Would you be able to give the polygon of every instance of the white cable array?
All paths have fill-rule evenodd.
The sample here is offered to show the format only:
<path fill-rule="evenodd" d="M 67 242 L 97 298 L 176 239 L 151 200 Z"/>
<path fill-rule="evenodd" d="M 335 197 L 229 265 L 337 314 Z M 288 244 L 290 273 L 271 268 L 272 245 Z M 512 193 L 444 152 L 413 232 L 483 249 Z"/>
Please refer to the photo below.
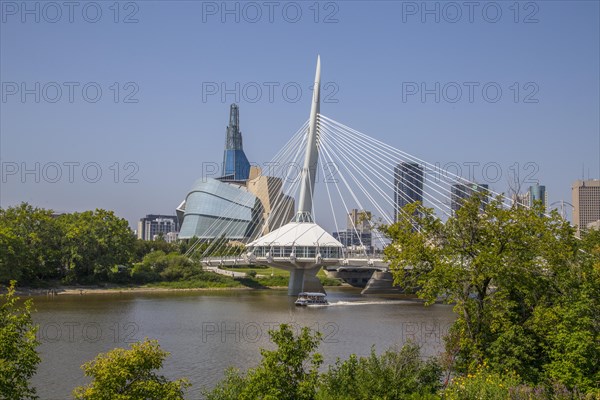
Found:
<path fill-rule="evenodd" d="M 382 174 L 390 175 L 387 179 L 382 179 L 383 184 L 390 188 L 409 202 L 413 201 L 405 197 L 405 196 L 401 191 L 397 191 L 395 187 L 390 183 L 394 181 L 393 175 L 395 165 L 404 160 L 391 157 L 388 153 L 383 152 L 379 149 L 366 142 L 350 142 L 343 134 L 337 135 L 336 140 L 342 141 L 349 146 L 358 144 L 363 153 L 359 154 L 360 159 L 365 160 L 365 151 L 367 155 L 373 156 L 376 158 L 366 160 L 374 162 L 374 164 L 369 164 L 370 167 L 376 166 L 381 167 Z M 444 191 L 441 192 L 429 184 L 429 180 L 424 180 L 423 183 L 425 187 L 429 187 L 434 191 L 450 200 L 450 196 L 444 194 L 443 192 L 448 190 L 440 185 L 437 185 Z M 439 202 L 442 206 L 441 211 L 448 216 L 451 215 L 444 208 L 444 203 L 432 196 L 431 195 L 431 200 Z M 417 187 L 409 180 L 403 183 L 409 185 L 416 190 L 422 189 Z M 391 201 L 391 196 L 384 196 L 384 199 Z M 391 165 L 385 161 L 387 159 L 391 164 Z"/>
<path fill-rule="evenodd" d="M 335 125 L 341 129 L 357 137 L 361 137 L 368 140 L 372 141 L 378 145 L 396 154 L 399 154 L 417 163 L 427 167 L 434 171 L 439 168 L 434 165 L 416 157 L 393 147 L 385 143 L 373 138 L 336 121 L 323 115 L 320 115 L 323 120 Z M 477 184 L 460 176 L 445 170 L 446 175 L 450 175 L 458 182 L 469 184 Z M 508 202 L 508 206 L 512 205 L 512 200 L 503 194 L 488 190 L 493 196 L 501 196 L 504 202 Z"/>
<path fill-rule="evenodd" d="M 454 205 L 477 192 L 483 193 L 487 196 L 500 196 L 502 203 L 506 206 L 512 205 L 513 200 L 504 195 L 448 171 L 442 171 L 439 167 L 391 146 L 323 115 L 319 114 L 317 128 L 317 146 L 321 155 L 319 161 L 335 228 L 339 233 L 338 214 L 341 209 L 337 205 L 341 203 L 347 216 L 351 208 L 346 201 L 350 199 L 361 210 L 366 211 L 365 205 L 377 213 L 380 219 L 389 224 L 397 218 L 396 213 L 403 212 L 405 218 L 409 219 L 415 230 L 420 229 L 413 215 L 409 215 L 402 209 L 398 209 L 398 199 L 407 204 L 414 201 L 408 193 L 398 187 L 398 168 L 405 163 L 407 169 L 416 164 L 417 174 L 421 179 L 401 179 L 401 184 L 408 190 L 418 194 L 436 210 L 450 217 L 453 213 Z M 267 228 L 279 229 L 268 225 L 277 215 L 281 219 L 283 208 L 289 205 L 286 199 L 290 197 L 297 199 L 301 181 L 302 160 L 307 142 L 308 122 L 307 120 L 272 160 L 272 164 L 279 165 L 282 161 L 289 162 L 287 170 L 273 175 L 282 179 L 281 191 L 276 198 L 266 219 L 255 225 L 247 239 L 251 240 Z M 243 197 L 241 192 L 228 209 L 215 220 L 209 230 L 221 228 L 220 233 L 224 234 L 236 220 L 231 217 L 237 203 Z M 326 178 L 325 165 L 335 165 L 341 185 L 334 179 L 335 191 L 331 191 Z M 222 247 L 228 245 L 227 241 L 213 240 L 202 255 L 219 252 Z M 373 232 L 383 247 L 389 241 L 374 226 L 373 221 L 369 220 Z M 355 222 L 351 219 L 352 230 L 366 254 L 366 248 Z M 191 254 L 199 244 L 200 240 L 191 246 L 186 254 Z M 318 211 L 314 200 L 312 214 L 315 219 Z M 318 181 L 308 183 L 316 186 L 310 194 L 314 198 Z M 448 180 L 439 179 L 441 171 Z M 291 165 L 300 167 L 295 170 L 289 169 Z M 217 242 L 221 242 L 216 248 L 212 248 Z M 277 223 L 285 223 L 279 219 Z M 336 191 L 339 199 L 335 198 Z"/>
<path fill-rule="evenodd" d="M 245 194 L 241 190 L 224 212 L 208 227 L 207 232 L 219 229 L 214 240 L 211 241 L 207 249 L 203 252 L 202 257 L 210 253 L 215 253 L 221 250 L 223 246 L 227 245 L 226 241 L 220 241 L 218 240 L 231 226 L 235 221 L 231 217 L 236 208 L 236 206 Z M 285 161 L 289 160 L 289 155 L 295 151 L 297 156 L 299 147 L 300 149 L 305 139 L 305 131 L 308 125 L 308 119 L 303 124 L 290 139 L 278 152 L 273 158 L 271 162 L 273 164 L 278 165 Z M 200 238 L 186 251 L 186 256 L 190 256 L 196 251 L 199 246 L 205 239 Z M 217 242 L 221 242 L 217 248 L 213 247 Z M 283 192 L 285 182 L 282 183 L 282 190 Z M 255 232 L 259 224 L 252 230 Z M 223 223 L 228 220 L 226 225 Z"/>
<path fill-rule="evenodd" d="M 358 165 L 354 160 L 357 159 L 364 161 L 364 153 L 355 156 L 351 153 L 351 149 L 335 139 L 327 128 L 323 128 L 323 143 L 327 149 L 331 143 L 332 152 L 336 157 L 340 166 L 344 167 L 363 194 L 374 208 L 378 211 L 388 224 L 393 222 L 388 213 L 382 208 L 381 204 L 386 202 L 393 206 L 390 196 L 383 192 L 377 183 L 373 179 L 369 177 L 365 170 Z M 370 185 L 373 191 L 380 194 L 383 201 L 378 201 L 370 194 L 368 189 L 362 184 L 360 179 L 356 175 L 358 174 L 363 178 L 366 184 Z M 385 240 L 379 231 L 374 228 L 374 233 L 379 236 L 379 241 L 385 246 Z M 380 174 L 376 173 L 384 185 L 391 186 L 387 180 L 381 178 Z M 352 193 L 352 188 L 347 184 L 347 190 Z M 373 230 L 374 227 L 372 221 L 369 221 Z M 418 228 L 417 225 L 413 221 L 413 227 Z M 349 165 L 344 162 L 345 158 Z M 408 217 L 412 220 L 411 216 Z M 355 173 L 352 172 L 354 169 Z"/>

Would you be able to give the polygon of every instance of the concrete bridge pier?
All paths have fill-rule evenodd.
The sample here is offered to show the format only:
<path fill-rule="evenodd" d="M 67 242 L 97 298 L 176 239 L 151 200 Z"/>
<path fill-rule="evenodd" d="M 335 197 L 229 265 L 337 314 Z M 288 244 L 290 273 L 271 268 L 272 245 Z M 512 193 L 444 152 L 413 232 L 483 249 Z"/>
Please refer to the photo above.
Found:
<path fill-rule="evenodd" d="M 295 296 L 302 292 L 317 292 L 326 293 L 320 281 L 316 276 L 321 267 L 321 265 L 309 268 L 295 268 L 290 271 L 290 277 L 288 287 L 288 295 Z"/>
<path fill-rule="evenodd" d="M 388 271 L 377 271 L 373 273 L 371 278 L 364 289 L 362 290 L 361 294 L 390 294 L 403 293 L 403 289 L 398 286 L 394 286 L 394 281 L 392 273 Z"/>

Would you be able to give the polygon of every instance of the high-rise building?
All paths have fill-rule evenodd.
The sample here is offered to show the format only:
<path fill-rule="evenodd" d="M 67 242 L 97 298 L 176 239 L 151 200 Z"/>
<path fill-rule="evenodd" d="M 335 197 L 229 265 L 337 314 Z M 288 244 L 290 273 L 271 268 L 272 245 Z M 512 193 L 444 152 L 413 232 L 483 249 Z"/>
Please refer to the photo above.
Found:
<path fill-rule="evenodd" d="M 398 222 L 398 215 L 401 209 L 408 204 L 418 201 L 423 202 L 423 188 L 424 178 L 423 167 L 417 163 L 409 162 L 402 162 L 395 167 L 394 174 L 394 221 Z"/>
<path fill-rule="evenodd" d="M 529 207 L 530 201 L 530 192 L 528 191 L 525 193 L 513 193 L 511 197 L 513 203 L 519 208 L 524 208 Z"/>
<path fill-rule="evenodd" d="M 468 183 L 470 184 L 453 184 L 451 187 L 451 209 L 453 213 L 459 210 L 464 202 L 466 200 L 475 194 L 479 192 L 482 196 L 482 208 L 484 208 L 487 204 L 489 200 L 489 188 L 488 184 Z"/>
<path fill-rule="evenodd" d="M 333 232 L 333 237 L 345 246 L 349 248 L 359 248 L 362 250 L 372 251 L 372 243 L 371 222 L 372 212 L 363 210 L 353 209 L 347 214 L 347 225 L 346 229 L 338 232 Z"/>
<path fill-rule="evenodd" d="M 352 209 L 347 216 L 347 230 L 356 230 L 362 232 L 371 232 L 371 219 L 372 215 L 371 212 L 357 209 Z"/>
<path fill-rule="evenodd" d="M 574 207 L 573 214 L 573 223 L 577 228 L 577 233 L 579 236 L 581 228 L 587 228 L 588 224 L 593 223 L 600 220 L 600 180 L 596 179 L 591 180 L 578 180 L 573 183 L 572 190 L 572 203 Z"/>
<path fill-rule="evenodd" d="M 218 180 L 225 181 L 246 181 L 250 173 L 250 164 L 243 150 L 243 145 L 242 134 L 240 130 L 239 119 L 239 108 L 237 104 L 231 104 L 230 109 L 230 113 L 229 124 L 226 129 L 226 140 L 222 168 L 222 177 Z"/>
<path fill-rule="evenodd" d="M 541 201 L 541 202 L 545 209 L 547 205 L 547 199 L 546 186 L 537 184 L 529 187 L 528 194 L 529 192 L 529 207 L 533 206 L 536 202 Z"/>
<path fill-rule="evenodd" d="M 166 238 L 168 233 L 178 232 L 179 226 L 177 216 L 171 215 L 158 215 L 150 214 L 139 220 L 138 224 L 137 235 L 138 239 L 147 240 L 155 240 L 158 236 L 162 234 L 163 238 Z"/>

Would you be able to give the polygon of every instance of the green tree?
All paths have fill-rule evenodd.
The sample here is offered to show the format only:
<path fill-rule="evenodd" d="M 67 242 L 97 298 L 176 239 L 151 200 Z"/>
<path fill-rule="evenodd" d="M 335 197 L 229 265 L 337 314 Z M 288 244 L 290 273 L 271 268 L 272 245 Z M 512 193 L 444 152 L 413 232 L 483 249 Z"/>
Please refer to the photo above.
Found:
<path fill-rule="evenodd" d="M 13 230 L 5 226 L 0 226 L 0 283 L 7 283 L 13 280 L 17 280 L 22 279 L 23 271 L 21 262 L 25 253 L 28 252 L 23 238 L 16 235 Z"/>
<path fill-rule="evenodd" d="M 453 305 L 458 317 L 447 338 L 446 347 L 458 372 L 467 373 L 487 361 L 491 369 L 501 370 L 507 368 L 514 371 L 524 380 L 535 383 L 542 380 L 563 382 L 569 386 L 582 385 L 589 388 L 594 379 L 597 385 L 599 337 L 598 317 L 600 310 L 598 302 L 589 300 L 594 296 L 598 300 L 598 280 L 588 256 L 581 255 L 581 243 L 574 237 L 574 229 L 555 212 L 547 217 L 539 205 L 531 209 L 519 208 L 503 208 L 499 198 L 482 207 L 483 198 L 474 196 L 444 223 L 435 217 L 432 210 L 415 203 L 407 206 L 402 215 L 411 217 L 381 228 L 393 242 L 384 250 L 396 282 L 406 288 L 413 289 L 430 304 L 441 299 Z M 572 341 L 564 342 L 569 328 Z M 582 319 L 575 321 L 576 315 L 582 315 Z M 575 345 L 584 339 L 586 344 Z M 414 222 L 421 228 L 414 230 Z"/>
<path fill-rule="evenodd" d="M 61 255 L 60 242 L 63 235 L 59 225 L 54 217 L 52 211 L 33 207 L 25 202 L 17 206 L 0 209 L 0 281 L 6 283 L 12 280 L 17 280 L 21 283 L 32 283 L 40 279 L 46 279 L 59 276 L 61 269 Z"/>
<path fill-rule="evenodd" d="M 165 241 L 148 241 L 136 238 L 133 246 L 132 253 L 132 257 L 131 261 L 135 263 L 141 262 L 146 255 L 154 251 L 160 250 L 166 254 L 179 251 L 181 253 L 179 245 L 173 243 L 169 243 Z"/>
<path fill-rule="evenodd" d="M 29 386 L 29 379 L 33 376 L 40 361 L 36 348 L 39 343 L 36 338 L 37 327 L 33 323 L 31 317 L 32 302 L 30 299 L 19 305 L 19 298 L 15 296 L 15 283 L 13 280 L 8 288 L 7 294 L 0 295 L 0 399 L 37 399 L 35 388 Z"/>
<path fill-rule="evenodd" d="M 133 247 L 136 240 L 128 225 L 127 221 L 114 215 L 113 211 L 98 210 L 63 215 L 59 218 L 64 227 L 63 254 L 63 262 L 68 270 L 67 277 L 67 282 L 77 281 L 84 282 L 106 281 L 112 268 L 119 264 L 126 264 L 131 260 Z"/>
<path fill-rule="evenodd" d="M 311 332 L 310 328 L 303 327 L 299 335 L 295 336 L 291 328 L 285 324 L 281 324 L 278 330 L 269 331 L 270 338 L 278 347 L 274 350 L 261 350 L 262 360 L 259 366 L 250 370 L 244 375 L 233 369 L 227 370 L 225 380 L 218 384 L 216 388 L 205 394 L 208 400 L 240 400 L 307 400 L 315 398 L 318 379 L 318 369 L 322 362 L 322 356 L 314 352 L 318 346 L 321 339 L 320 332 Z"/>
<path fill-rule="evenodd" d="M 335 365 L 329 368 L 328 372 L 321 376 L 317 398 L 327 400 L 415 399 L 437 399 L 437 393 L 440 388 L 441 366 L 434 360 L 423 361 L 420 356 L 420 349 L 416 344 L 408 343 L 399 350 L 389 349 L 379 357 L 373 348 L 370 356 L 358 358 L 354 355 L 343 361 L 338 359 Z"/>
<path fill-rule="evenodd" d="M 145 341 L 132 344 L 129 350 L 117 348 L 106 353 L 100 354 L 93 360 L 82 366 L 86 376 L 92 377 L 93 381 L 89 385 L 76 388 L 73 392 L 74 397 L 79 400 L 174 400 L 183 399 L 184 393 L 189 384 L 185 378 L 172 381 L 163 376 L 159 375 L 154 371 L 161 368 L 164 360 L 169 354 L 161 349 L 158 342 L 146 339 Z"/>

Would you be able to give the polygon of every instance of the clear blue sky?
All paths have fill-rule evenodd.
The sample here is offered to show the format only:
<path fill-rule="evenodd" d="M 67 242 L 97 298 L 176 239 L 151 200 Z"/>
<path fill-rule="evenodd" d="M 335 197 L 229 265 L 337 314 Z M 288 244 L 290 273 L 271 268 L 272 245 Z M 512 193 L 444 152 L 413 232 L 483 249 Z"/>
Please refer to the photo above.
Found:
<path fill-rule="evenodd" d="M 233 89 L 240 83 L 240 113 L 246 153 L 252 162 L 268 161 L 308 117 L 316 54 L 322 55 L 322 81 L 334 83 L 325 93 L 338 103 L 323 103 L 320 112 L 432 163 L 500 163 L 505 175 L 516 162 L 524 175 L 528 161 L 540 167 L 534 177 L 547 186 L 550 202 L 571 198 L 570 184 L 577 178 L 600 178 L 600 59 L 599 2 L 587 1 L 498 2 L 476 2 L 471 11 L 464 3 L 368 1 L 311 2 L 274 2 L 271 15 L 265 2 L 129 1 L 76 2 L 72 10 L 60 3 L 2 1 L 0 37 L 0 79 L 3 83 L 0 115 L 2 178 L 0 200 L 2 208 L 22 202 L 66 212 L 100 208 L 111 209 L 133 223 L 147 213 L 171 214 L 202 171 L 203 162 L 221 162 L 229 107 L 235 95 L 210 95 L 205 90 L 214 83 Z M 440 103 L 430 94 L 422 101 L 420 94 L 402 97 L 408 81 L 431 87 L 440 82 Z M 502 89 L 502 97 L 495 103 L 492 87 L 486 100 L 481 90 L 486 83 Z M 441 88 L 454 81 L 464 88 L 457 103 L 451 83 L 446 94 Z M 40 182 L 34 173 L 21 177 L 23 167 L 34 170 L 40 162 Z M 490 186 L 497 191 L 506 190 L 505 177 Z M 471 103 L 466 82 L 478 82 Z M 292 85 L 304 90 L 297 103 L 290 101 L 295 95 Z M 266 82 L 277 82 L 271 103 Z M 262 96 L 255 99 L 254 85 L 262 86 Z M 428 12 L 439 6 L 439 22 Z M 475 167 L 475 179 L 482 181 L 481 167 Z M 22 84 L 33 91 L 22 99 Z M 287 99 L 281 91 L 286 83 L 290 88 Z M 129 172 L 137 183 L 124 183 Z M 103 174 L 93 183 L 97 166 Z M 103 93 L 94 104 L 97 86 Z M 82 167 L 88 163 L 87 176 L 82 178 Z M 520 89 L 515 103 L 515 81 Z M 56 177 L 56 165 L 60 166 L 62 175 Z M 69 98 L 69 84 L 73 91 L 72 103 Z"/>

